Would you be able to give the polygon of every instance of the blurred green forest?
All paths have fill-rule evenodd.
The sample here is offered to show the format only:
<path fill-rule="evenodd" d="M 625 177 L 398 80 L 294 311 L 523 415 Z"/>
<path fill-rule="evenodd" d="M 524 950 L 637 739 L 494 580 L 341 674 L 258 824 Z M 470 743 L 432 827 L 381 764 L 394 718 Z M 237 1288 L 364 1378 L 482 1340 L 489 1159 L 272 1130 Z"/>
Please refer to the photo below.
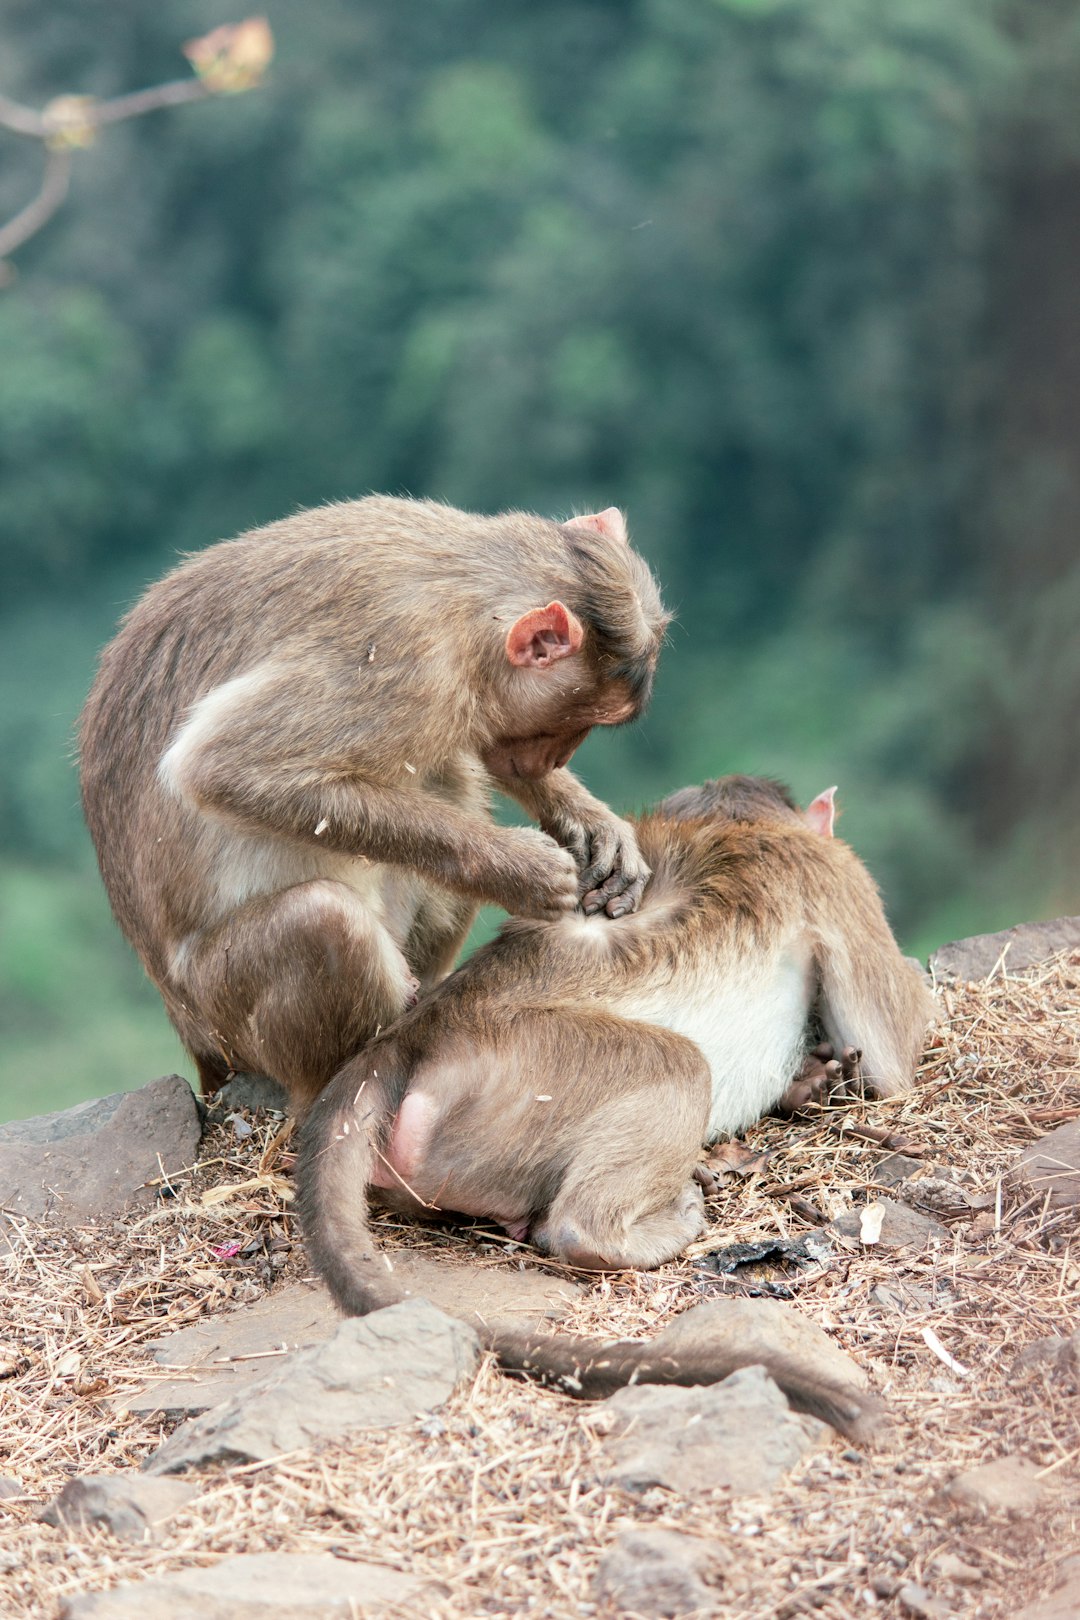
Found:
<path fill-rule="evenodd" d="M 279 53 L 262 89 L 117 125 L 78 158 L 70 201 L 17 256 L 17 275 L 0 300 L 0 1118 L 36 1112 L 185 1065 L 161 1012 L 110 921 L 79 812 L 70 736 L 98 651 L 125 605 L 178 554 L 305 505 L 375 490 L 420 493 L 486 511 L 516 505 L 556 514 L 621 504 L 677 615 L 650 716 L 633 730 L 593 738 L 578 758 L 585 779 L 618 806 L 637 806 L 680 784 L 734 768 L 783 775 L 802 798 L 839 781 L 846 835 L 879 876 L 894 923 L 908 947 L 1080 907 L 1080 563 L 1075 542 L 1080 511 L 1080 6 L 1060 0 L 815 0 L 268 0 Z M 184 74 L 179 44 L 227 18 L 214 0 L 2 0 L 0 90 L 37 107 L 60 93 L 113 94 Z M 38 187 L 41 150 L 0 130 L 0 221 L 11 217 Z"/>

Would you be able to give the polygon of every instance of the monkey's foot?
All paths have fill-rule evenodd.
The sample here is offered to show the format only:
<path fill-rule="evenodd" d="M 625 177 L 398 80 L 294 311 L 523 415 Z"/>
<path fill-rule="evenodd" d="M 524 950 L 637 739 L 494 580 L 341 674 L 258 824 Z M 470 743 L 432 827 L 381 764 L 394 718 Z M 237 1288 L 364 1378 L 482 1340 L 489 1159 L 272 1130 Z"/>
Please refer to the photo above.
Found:
<path fill-rule="evenodd" d="M 800 1072 L 788 1087 L 774 1109 L 775 1114 L 789 1116 L 825 1103 L 831 1095 L 846 1093 L 859 1078 L 860 1049 L 848 1046 L 842 1049 L 838 1055 L 831 1043 L 825 1042 L 815 1047 L 807 1056 Z"/>

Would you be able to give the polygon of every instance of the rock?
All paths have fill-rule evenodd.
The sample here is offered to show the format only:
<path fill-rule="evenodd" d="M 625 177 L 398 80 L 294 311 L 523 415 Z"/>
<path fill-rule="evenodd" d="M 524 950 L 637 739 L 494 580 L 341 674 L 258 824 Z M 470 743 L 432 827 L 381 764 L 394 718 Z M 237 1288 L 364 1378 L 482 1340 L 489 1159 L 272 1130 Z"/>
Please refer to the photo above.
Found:
<path fill-rule="evenodd" d="M 929 969 L 935 979 L 976 981 L 988 977 L 1005 952 L 1003 967 L 1008 974 L 1023 971 L 1068 948 L 1080 946 L 1080 917 L 1063 917 L 1052 921 L 1023 924 L 1007 930 L 973 937 L 944 945 L 929 958 Z"/>
<path fill-rule="evenodd" d="M 961 1585 L 970 1585 L 980 1583 L 984 1577 L 978 1568 L 966 1563 L 954 1554 L 945 1551 L 932 1559 L 929 1566 L 929 1572 L 941 1580 Z"/>
<path fill-rule="evenodd" d="M 865 1373 L 820 1327 L 789 1305 L 772 1299 L 731 1297 L 704 1302 L 678 1316 L 655 1340 L 656 1351 L 677 1356 L 698 1348 L 732 1349 L 750 1363 L 780 1355 L 813 1377 L 865 1389 L 868 1381 Z"/>
<path fill-rule="evenodd" d="M 1060 1371 L 1073 1372 L 1080 1368 L 1080 1330 L 1069 1336 L 1052 1335 L 1035 1341 L 1020 1352 L 1017 1358 L 1017 1366 L 1024 1369 L 1038 1366 L 1051 1367 Z"/>
<path fill-rule="evenodd" d="M 792 1414 L 782 1393 L 760 1366 L 743 1367 L 719 1384 L 686 1388 L 656 1385 L 636 1386 L 620 1390 L 596 1407 L 593 1421 L 607 1431 L 603 1445 L 610 1461 L 604 1481 L 641 1492 L 659 1484 L 686 1497 L 716 1487 L 729 1487 L 735 1496 L 764 1493 L 828 1431 L 817 1420 Z"/>
<path fill-rule="evenodd" d="M 148 1343 L 156 1361 L 185 1371 L 185 1378 L 149 1381 L 116 1397 L 117 1408 L 140 1413 L 161 1412 L 178 1417 L 204 1412 L 266 1376 L 276 1364 L 271 1352 L 286 1352 L 327 1341 L 342 1321 L 325 1289 L 298 1282 L 276 1289 L 252 1305 L 203 1321 Z M 452 1315 L 468 1321 L 478 1314 L 486 1319 L 504 1318 L 518 1326 L 538 1328 L 562 1316 L 581 1288 L 535 1270 L 519 1270 L 510 1265 L 484 1265 L 434 1258 L 430 1253 L 396 1249 L 392 1255 L 395 1273 L 405 1286 Z"/>
<path fill-rule="evenodd" d="M 245 1108 L 252 1112 L 269 1111 L 284 1113 L 291 1112 L 288 1093 L 284 1086 L 269 1077 L 237 1072 L 208 1101 L 214 1117 L 239 1108 Z"/>
<path fill-rule="evenodd" d="M 1080 1613 L 1080 1575 L 1074 1574 L 1047 1596 L 1028 1605 L 1014 1615 L 1012 1620 L 1075 1620 Z"/>
<path fill-rule="evenodd" d="M 905 1204 L 884 1197 L 875 1201 L 884 1208 L 884 1217 L 876 1247 L 886 1249 L 905 1247 L 924 1249 L 935 1241 L 949 1240 L 949 1229 L 934 1218 Z M 831 1223 L 832 1229 L 844 1236 L 860 1240 L 862 1213 L 861 1208 L 856 1208 L 837 1218 Z"/>
<path fill-rule="evenodd" d="M 891 1189 L 901 1186 L 908 1178 L 920 1174 L 927 1169 L 926 1161 L 897 1152 L 890 1154 L 875 1165 L 872 1173 L 874 1184 Z"/>
<path fill-rule="evenodd" d="M 896 1312 L 902 1315 L 916 1315 L 955 1306 L 959 1297 L 948 1281 L 936 1281 L 932 1288 L 896 1275 L 890 1283 L 877 1285 L 871 1290 L 870 1300 L 878 1308 Z"/>
<path fill-rule="evenodd" d="M 905 1582 L 898 1587 L 895 1596 L 903 1612 L 917 1616 L 921 1620 L 948 1620 L 951 1612 L 949 1605 L 931 1596 L 922 1585 L 912 1582 Z"/>
<path fill-rule="evenodd" d="M 715 1594 L 707 1583 L 709 1575 L 722 1567 L 724 1552 L 716 1543 L 703 1541 L 691 1536 L 656 1528 L 641 1528 L 624 1533 L 600 1562 L 593 1587 L 600 1604 L 621 1614 L 628 1612 L 653 1620 L 712 1612 Z"/>
<path fill-rule="evenodd" d="M 142 1540 L 152 1526 L 170 1517 L 198 1493 L 198 1485 L 182 1481 L 156 1478 L 134 1472 L 112 1475 L 87 1475 L 70 1480 L 55 1499 L 38 1515 L 42 1521 L 56 1527 L 75 1528 L 98 1524 L 103 1525 L 119 1538 L 131 1541 Z"/>
<path fill-rule="evenodd" d="M 341 1322 L 327 1341 L 283 1356 L 272 1371 L 245 1385 L 222 1404 L 183 1424 L 143 1466 L 153 1474 L 176 1473 L 212 1462 L 257 1461 L 366 1428 L 382 1428 L 404 1423 L 443 1404 L 461 1381 L 472 1374 L 479 1356 L 479 1340 L 472 1329 L 420 1299 Z"/>
<path fill-rule="evenodd" d="M 130 1206 L 150 1206 L 158 1195 L 157 1183 L 163 1171 L 176 1171 L 192 1163 L 202 1134 L 198 1110 L 190 1086 L 181 1076 L 173 1075 L 153 1082 L 134 1092 L 118 1093 L 59 1112 L 0 1126 L 0 1206 L 33 1219 L 48 1217 L 65 1226 L 113 1216 Z"/>
<path fill-rule="evenodd" d="M 1019 1187 L 1025 1195 L 1048 1194 L 1051 1209 L 1071 1208 L 1080 1204 L 1080 1120 L 1072 1120 L 1040 1138 L 1025 1149 L 1007 1173 L 1010 1184 Z"/>
<path fill-rule="evenodd" d="M 23 1485 L 21 1480 L 13 1476 L 0 1475 L 0 1501 L 9 1500 L 23 1495 Z"/>
<path fill-rule="evenodd" d="M 337 1559 L 327 1554 L 270 1553 L 229 1556 L 210 1566 L 181 1569 L 160 1578 L 69 1598 L 60 1611 L 61 1620 L 337 1620 L 386 1611 L 395 1615 L 431 1612 L 439 1589 L 419 1578 L 379 1565 Z"/>
<path fill-rule="evenodd" d="M 1044 1492 L 1034 1465 L 1021 1457 L 1004 1457 L 964 1472 L 953 1479 L 947 1488 L 948 1495 L 956 1504 L 985 1513 L 1002 1512 L 1019 1515 L 1034 1513 L 1042 1501 Z"/>

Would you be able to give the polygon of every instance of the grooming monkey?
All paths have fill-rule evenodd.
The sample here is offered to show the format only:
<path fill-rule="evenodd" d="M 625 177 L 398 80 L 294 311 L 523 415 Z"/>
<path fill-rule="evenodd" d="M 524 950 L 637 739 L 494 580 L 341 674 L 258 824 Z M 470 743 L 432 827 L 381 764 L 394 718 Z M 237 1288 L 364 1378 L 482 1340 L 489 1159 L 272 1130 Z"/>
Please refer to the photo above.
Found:
<path fill-rule="evenodd" d="M 776 783 L 729 778 L 676 794 L 637 824 L 639 848 L 654 873 L 639 910 L 616 919 L 515 920 L 417 1007 L 350 1061 L 328 1086 L 303 1123 L 297 1172 L 304 1229 L 311 1259 L 345 1313 L 362 1315 L 401 1296 L 370 1238 L 365 1193 L 409 1214 L 438 1208 L 493 1219 L 546 1252 L 582 1268 L 652 1267 L 676 1255 L 704 1229 L 703 1198 L 693 1174 L 703 1140 L 745 1128 L 780 1100 L 805 1063 L 812 1016 L 836 1050 L 861 1047 L 867 1082 L 887 1096 L 910 1085 L 931 1010 L 927 994 L 890 934 L 873 881 L 851 850 L 831 837 L 832 789 L 802 815 Z M 728 1375 L 735 1362 L 659 1363 L 642 1344 L 608 1345 L 494 1327 L 486 1336 L 501 1362 L 593 1395 L 628 1381 L 708 1382 Z M 812 1390 L 781 1362 L 769 1369 L 793 1400 L 851 1433 L 868 1414 L 853 1396 Z"/>
<path fill-rule="evenodd" d="M 239 1069 L 282 1081 L 301 1110 L 355 1052 L 449 970 L 481 901 L 536 919 L 582 910 L 615 918 L 634 911 L 650 874 L 631 827 L 588 793 L 565 766 L 592 727 L 631 721 L 647 703 L 666 619 L 649 569 L 631 549 L 617 509 L 560 523 L 520 513 L 481 517 L 430 502 L 371 497 L 302 513 L 195 554 L 145 593 L 105 651 L 80 723 L 83 804 L 113 911 L 158 991 L 208 1093 Z M 542 828 L 500 828 L 489 816 L 491 785 L 516 798 Z"/>

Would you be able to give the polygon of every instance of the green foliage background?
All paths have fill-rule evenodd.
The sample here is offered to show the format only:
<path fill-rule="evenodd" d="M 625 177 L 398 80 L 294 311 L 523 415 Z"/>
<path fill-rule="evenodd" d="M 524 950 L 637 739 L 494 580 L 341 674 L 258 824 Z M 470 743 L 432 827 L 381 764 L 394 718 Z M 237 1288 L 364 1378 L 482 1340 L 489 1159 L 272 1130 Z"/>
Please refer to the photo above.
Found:
<path fill-rule="evenodd" d="M 548 0 L 268 0 L 279 56 L 263 90 L 118 126 L 81 158 L 67 209 L 18 256 L 18 279 L 0 294 L 0 1051 L 0 1118 L 139 1082 L 183 1060 L 107 913 L 78 811 L 69 738 L 100 647 L 125 604 L 177 554 L 310 503 L 376 490 L 411 491 L 490 511 L 513 504 L 552 513 L 622 504 L 678 615 L 651 716 L 631 732 L 593 738 L 578 759 L 593 787 L 623 807 L 727 769 L 775 772 L 804 797 L 838 780 L 848 836 L 879 875 L 896 928 L 911 948 L 1080 904 L 1078 451 L 1080 420 L 1080 313 L 1073 308 L 1080 193 L 1080 9 L 1062 0 L 1026 7 L 987 0 Z M 0 11 L 4 91 L 39 106 L 58 93 L 113 94 L 182 73 L 179 42 L 223 20 L 219 0 L 7 0 Z M 11 216 L 36 187 L 40 152 L 0 132 L 0 219 Z"/>

